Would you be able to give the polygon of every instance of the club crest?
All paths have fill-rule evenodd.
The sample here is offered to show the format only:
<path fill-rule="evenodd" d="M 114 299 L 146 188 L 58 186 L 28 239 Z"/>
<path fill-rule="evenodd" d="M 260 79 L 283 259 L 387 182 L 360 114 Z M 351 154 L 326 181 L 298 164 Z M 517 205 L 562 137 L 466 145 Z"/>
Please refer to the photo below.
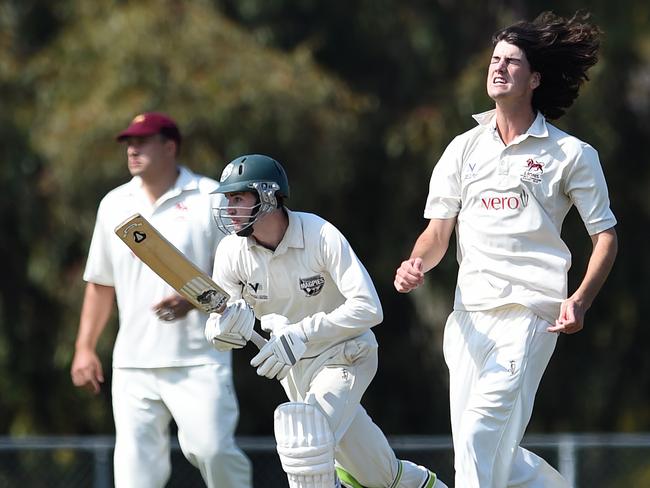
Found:
<path fill-rule="evenodd" d="M 308 296 L 316 296 L 321 292 L 323 287 L 325 283 L 325 278 L 321 275 L 316 275 L 311 277 L 305 278 L 300 278 L 300 289 Z"/>
<path fill-rule="evenodd" d="M 537 184 L 541 183 L 544 170 L 544 163 L 539 162 L 530 158 L 526 161 L 526 165 L 524 171 L 521 176 L 521 180 Z"/>

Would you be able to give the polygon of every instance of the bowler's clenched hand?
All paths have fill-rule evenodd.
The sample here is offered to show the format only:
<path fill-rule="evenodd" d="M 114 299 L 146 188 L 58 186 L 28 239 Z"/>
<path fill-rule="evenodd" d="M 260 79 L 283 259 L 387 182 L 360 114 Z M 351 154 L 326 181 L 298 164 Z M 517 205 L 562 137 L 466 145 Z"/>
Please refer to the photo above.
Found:
<path fill-rule="evenodd" d="M 424 281 L 424 273 L 422 270 L 423 267 L 421 258 L 417 257 L 408 259 L 402 262 L 399 268 L 397 269 L 394 281 L 394 285 L 397 291 L 401 293 L 406 293 L 420 286 Z"/>

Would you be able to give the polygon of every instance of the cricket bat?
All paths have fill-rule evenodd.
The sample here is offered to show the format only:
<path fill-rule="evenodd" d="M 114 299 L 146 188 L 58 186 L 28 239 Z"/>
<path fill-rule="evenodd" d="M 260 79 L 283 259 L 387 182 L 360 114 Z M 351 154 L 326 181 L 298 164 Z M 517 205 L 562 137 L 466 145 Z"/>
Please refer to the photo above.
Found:
<path fill-rule="evenodd" d="M 139 258 L 167 283 L 197 308 L 207 313 L 222 313 L 225 309 L 230 296 L 211 279 L 208 275 L 201 270 L 155 229 L 143 216 L 138 213 L 129 218 L 115 229 L 115 233 L 132 251 Z M 267 342 L 254 329 L 250 340 L 260 349 Z"/>

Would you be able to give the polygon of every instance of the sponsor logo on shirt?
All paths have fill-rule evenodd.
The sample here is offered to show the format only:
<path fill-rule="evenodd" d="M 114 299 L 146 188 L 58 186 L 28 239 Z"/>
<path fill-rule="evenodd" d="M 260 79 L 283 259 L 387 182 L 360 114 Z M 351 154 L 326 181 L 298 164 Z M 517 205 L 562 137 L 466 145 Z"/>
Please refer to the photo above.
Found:
<path fill-rule="evenodd" d="M 527 206 L 529 199 L 528 193 L 523 189 L 519 194 L 497 195 L 486 194 L 480 198 L 480 205 L 483 209 L 491 211 L 515 210 L 519 210 Z"/>
<path fill-rule="evenodd" d="M 477 163 L 468 163 L 467 165 L 468 171 L 465 173 L 464 178 L 465 180 L 474 179 L 477 175 L 476 171 L 476 167 Z"/>
<path fill-rule="evenodd" d="M 258 282 L 254 283 L 248 282 L 244 282 L 246 283 L 241 283 L 242 291 L 242 295 L 247 294 L 256 299 L 268 299 L 268 294 L 264 293 L 262 284 Z"/>
<path fill-rule="evenodd" d="M 544 172 L 543 163 L 534 160 L 531 158 L 526 161 L 526 165 L 523 172 L 521 176 L 521 180 L 537 184 L 541 183 L 542 179 L 542 176 Z"/>
<path fill-rule="evenodd" d="M 325 283 L 325 278 L 321 275 L 316 275 L 311 277 L 299 279 L 300 283 L 300 289 L 308 296 L 316 296 L 321 292 L 323 287 Z"/>

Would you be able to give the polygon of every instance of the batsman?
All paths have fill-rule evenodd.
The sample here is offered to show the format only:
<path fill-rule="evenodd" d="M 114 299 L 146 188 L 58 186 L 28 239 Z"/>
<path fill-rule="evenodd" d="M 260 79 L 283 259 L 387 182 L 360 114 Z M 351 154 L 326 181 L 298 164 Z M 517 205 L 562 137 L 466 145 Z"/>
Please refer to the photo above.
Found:
<path fill-rule="evenodd" d="M 217 193 L 225 194 L 227 205 L 213 210 L 219 227 L 225 234 L 216 251 L 213 278 L 231 297 L 231 303 L 222 315 L 212 314 L 206 324 L 206 337 L 219 351 L 242 347 L 251 336 L 256 315 L 260 320 L 262 329 L 270 333 L 270 340 L 251 361 L 260 376 L 280 380 L 289 400 L 275 408 L 274 427 L 278 453 L 291 488 L 398 488 L 446 488 L 428 468 L 397 458 L 380 428 L 375 424 L 360 403 L 363 395 L 375 375 L 378 363 L 377 342 L 371 328 L 383 320 L 382 308 L 371 278 L 345 238 L 332 224 L 313 214 L 288 210 L 284 200 L 289 197 L 289 185 L 285 170 L 275 159 L 262 155 L 246 155 L 233 160 L 223 171 Z"/>

